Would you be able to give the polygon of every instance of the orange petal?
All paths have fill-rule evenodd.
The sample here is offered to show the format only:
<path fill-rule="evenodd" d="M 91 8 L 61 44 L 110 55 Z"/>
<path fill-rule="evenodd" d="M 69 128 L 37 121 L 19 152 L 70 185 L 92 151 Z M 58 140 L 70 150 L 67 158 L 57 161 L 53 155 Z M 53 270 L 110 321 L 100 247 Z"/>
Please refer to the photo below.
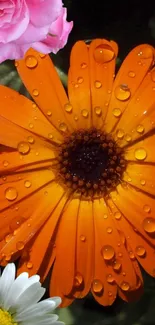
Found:
<path fill-rule="evenodd" d="M 148 196 L 140 191 L 135 190 L 132 186 L 128 185 L 124 186 L 120 185 L 117 188 L 117 192 L 111 192 L 111 194 L 110 195 L 114 203 L 130 224 L 132 225 L 133 229 L 136 229 L 151 245 L 155 245 L 154 232 L 152 231 L 151 224 L 153 228 L 154 221 L 155 207 L 155 203 L 154 199 Z M 149 231 L 146 231 L 147 227 L 150 225 Z"/>
<path fill-rule="evenodd" d="M 119 118 L 126 108 L 132 98 L 139 87 L 148 71 L 153 63 L 153 56 L 154 50 L 150 45 L 144 44 L 136 47 L 130 52 L 122 64 L 114 82 L 112 94 L 108 112 L 105 123 L 106 123 L 105 128 L 106 132 L 111 132 L 114 128 L 118 122 Z M 115 114 L 116 110 L 114 110 L 119 108 L 120 114 Z"/>
<path fill-rule="evenodd" d="M 129 136 L 131 137 L 131 142 L 142 137 L 150 131 L 155 128 L 155 108 L 154 110 L 155 104 L 155 69 L 152 69 L 145 77 L 130 102 L 124 113 L 118 122 L 115 131 L 117 135 L 118 130 L 123 130 L 124 134 L 128 134 L 128 137 L 124 136 L 123 140 L 121 141 L 121 145 L 127 145 Z"/>
<path fill-rule="evenodd" d="M 52 249 L 50 241 L 52 241 L 54 247 L 54 233 L 59 220 L 60 216 L 65 204 L 68 197 L 68 196 L 64 195 L 60 200 L 54 210 L 51 214 L 48 219 L 39 231 L 34 237 L 32 243 L 28 244 L 28 247 L 26 247 L 26 253 L 28 249 L 28 253 L 26 257 L 25 256 L 24 251 L 19 263 L 18 269 L 20 273 L 25 271 L 29 272 L 29 276 L 30 275 L 38 273 L 38 270 L 41 266 L 41 270 L 42 268 L 42 263 L 44 263 L 44 272 L 43 274 L 43 269 L 41 273 L 43 279 L 44 275 L 47 270 L 47 266 L 45 267 L 44 259 L 45 257 L 46 256 L 46 261 L 48 258 L 46 255 L 49 245 L 50 245 L 51 249 L 50 255 L 52 255 L 52 253 L 53 249 Z M 30 263 L 32 264 L 30 269 L 29 267 Z"/>
<path fill-rule="evenodd" d="M 155 166 L 144 164 L 129 163 L 123 176 L 123 180 L 127 182 L 145 192 L 150 194 L 155 195 Z"/>
<path fill-rule="evenodd" d="M 16 230 L 4 244 L 3 248 L 1 250 L 1 256 L 5 255 L 6 256 L 12 252 L 13 253 L 17 252 L 18 250 L 22 250 L 26 244 L 30 241 L 37 232 L 49 217 L 64 193 L 64 189 L 60 186 L 54 182 L 52 182 L 48 187 L 48 189 L 46 188 L 47 193 L 33 210 L 31 216 L 30 226 L 28 226 L 27 222 L 25 222 L 18 228 Z M 54 197 L 53 193 L 55 193 Z M 52 196 L 52 201 L 51 199 Z M 26 216 L 26 211 L 25 214 Z"/>
<path fill-rule="evenodd" d="M 69 99 L 71 104 L 73 108 L 73 112 L 70 117 L 74 123 L 74 127 L 78 129 L 83 128 L 89 128 L 92 126 L 91 99 L 90 89 L 89 70 L 89 55 L 87 45 L 83 41 L 79 41 L 75 43 L 72 49 L 70 59 L 70 67 L 68 77 L 68 87 Z"/>
<path fill-rule="evenodd" d="M 49 56 L 47 55 L 43 56 L 33 49 L 29 49 L 25 55 L 24 59 L 17 61 L 17 69 L 23 82 L 34 100 L 37 104 L 43 113 L 46 117 L 59 131 L 66 132 L 67 128 L 71 129 L 68 124 L 66 117 L 65 106 L 68 102 L 68 99 L 64 89 L 59 78 L 55 68 Z M 33 62 L 36 64 L 33 67 Z"/>
<path fill-rule="evenodd" d="M 70 293 L 72 289 L 74 284 L 75 272 L 75 260 L 76 242 L 77 220 L 79 205 L 79 198 L 75 199 L 71 197 L 71 198 L 64 210 L 59 226 L 56 242 L 56 260 L 54 266 L 55 271 L 57 275 L 57 281 L 64 295 L 66 295 Z M 62 270 L 62 264 L 63 266 L 63 273 Z M 54 293 L 54 286 L 53 291 Z"/>
<path fill-rule="evenodd" d="M 74 294 L 75 297 L 79 297 L 81 298 L 87 295 L 91 287 L 91 283 L 93 278 L 94 268 L 94 232 L 93 219 L 92 202 L 90 201 L 82 201 L 81 199 L 79 209 L 77 226 L 76 251 L 76 256 L 75 267 L 76 273 L 75 275 L 77 279 L 77 287 L 73 289 L 76 290 Z"/>
<path fill-rule="evenodd" d="M 55 129 L 42 113 L 36 105 L 36 104 L 27 98 L 21 95 L 17 92 L 11 89 L 1 85 L 0 88 L 0 116 L 18 126 L 30 132 L 31 137 L 36 134 L 50 140 L 53 134 L 52 140 L 57 143 L 62 142 L 63 138 L 61 134 Z"/>
<path fill-rule="evenodd" d="M 123 288 L 124 291 L 128 291 L 134 289 L 136 286 L 136 275 L 134 270 L 130 259 L 120 235 L 116 228 L 112 218 L 112 215 L 106 205 L 103 198 L 99 200 L 95 200 L 93 204 L 94 211 L 95 221 L 97 232 L 98 239 L 100 243 L 100 254 L 102 254 L 103 259 L 107 267 L 107 271 L 108 275 L 106 280 L 111 283 L 116 282 L 119 287 Z"/>
<path fill-rule="evenodd" d="M 128 148 L 127 148 L 125 152 L 125 156 L 124 156 L 126 160 L 135 161 L 139 162 L 140 163 L 144 161 L 146 162 L 153 163 L 155 162 L 154 147 L 155 139 L 155 135 L 153 135 L 149 137 L 134 144 Z"/>
<path fill-rule="evenodd" d="M 90 72 L 90 76 L 91 98 L 92 112 L 93 126 L 99 128 L 103 126 L 104 120 L 107 113 L 109 103 L 110 99 L 114 76 L 115 70 L 116 59 L 118 50 L 116 42 L 110 41 L 110 42 L 104 39 L 97 39 L 92 41 L 89 48 Z"/>

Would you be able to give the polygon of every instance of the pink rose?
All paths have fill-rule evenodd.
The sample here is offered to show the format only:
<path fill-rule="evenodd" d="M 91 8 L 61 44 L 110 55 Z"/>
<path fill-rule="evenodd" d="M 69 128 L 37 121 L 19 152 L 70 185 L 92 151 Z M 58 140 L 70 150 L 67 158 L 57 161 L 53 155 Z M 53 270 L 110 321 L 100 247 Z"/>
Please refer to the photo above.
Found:
<path fill-rule="evenodd" d="M 0 0 L 0 62 L 1 62 L 7 59 L 18 59 L 22 58 L 27 50 L 32 47 L 44 53 L 54 52 L 55 53 L 66 44 L 69 33 L 72 28 L 72 22 L 68 23 L 66 20 L 66 9 L 62 7 L 62 0 Z M 51 36 L 48 34 L 53 34 L 56 36 Z"/>

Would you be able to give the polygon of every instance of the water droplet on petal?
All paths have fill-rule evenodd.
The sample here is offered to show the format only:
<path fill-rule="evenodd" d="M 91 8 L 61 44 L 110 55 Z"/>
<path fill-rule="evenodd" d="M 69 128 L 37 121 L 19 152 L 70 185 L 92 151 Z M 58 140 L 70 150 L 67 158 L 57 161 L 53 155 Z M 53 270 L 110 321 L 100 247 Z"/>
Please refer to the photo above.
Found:
<path fill-rule="evenodd" d="M 130 286 L 128 282 L 122 282 L 120 286 L 120 288 L 124 291 L 128 291 L 130 288 Z"/>
<path fill-rule="evenodd" d="M 86 237 L 83 235 L 81 235 L 80 238 L 81 241 L 84 242 L 86 241 Z"/>
<path fill-rule="evenodd" d="M 65 111 L 68 113 L 71 113 L 73 108 L 71 104 L 70 103 L 66 103 L 68 104 L 65 104 L 64 109 L 65 107 Z"/>
<path fill-rule="evenodd" d="M 47 112 L 48 117 L 49 116 L 53 115 L 52 114 L 52 113 L 49 109 Z"/>
<path fill-rule="evenodd" d="M 114 213 L 114 217 L 118 220 L 120 220 L 122 215 L 120 215 L 122 214 L 118 211 Z"/>
<path fill-rule="evenodd" d="M 30 130 L 31 129 L 35 126 L 31 123 L 29 125 Z"/>
<path fill-rule="evenodd" d="M 84 109 L 81 111 L 82 116 L 86 118 L 87 118 L 89 114 L 88 110 Z"/>
<path fill-rule="evenodd" d="M 59 127 L 61 131 L 65 132 L 66 130 L 67 132 L 67 125 L 64 123 L 60 123 Z"/>
<path fill-rule="evenodd" d="M 147 59 L 153 57 L 153 51 L 151 47 L 145 46 L 147 47 L 143 48 L 143 50 L 141 50 L 138 54 L 139 57 L 140 55 L 141 59 Z"/>
<path fill-rule="evenodd" d="M 27 179 L 24 183 L 24 184 L 26 188 L 30 188 L 31 186 L 31 182 L 28 180 Z"/>
<path fill-rule="evenodd" d="M 108 217 L 107 213 L 106 215 L 105 213 L 103 216 L 104 219 L 107 219 Z"/>
<path fill-rule="evenodd" d="M 12 236 L 12 234 L 9 234 L 5 236 L 5 242 L 7 243 L 11 240 Z"/>
<path fill-rule="evenodd" d="M 128 75 L 130 78 L 134 78 L 135 76 L 136 75 L 134 71 L 129 71 Z"/>
<path fill-rule="evenodd" d="M 155 231 L 155 219 L 154 219 L 150 217 L 144 219 L 142 224 L 145 231 L 149 233 L 154 233 Z"/>
<path fill-rule="evenodd" d="M 113 263 L 113 268 L 116 272 L 120 271 L 122 265 L 121 264 L 118 260 L 115 260 Z"/>
<path fill-rule="evenodd" d="M 84 69 L 87 67 L 87 64 L 83 62 L 81 65 L 81 68 Z"/>
<path fill-rule="evenodd" d="M 28 262 L 26 265 L 28 269 L 31 269 L 33 266 L 32 262 Z"/>
<path fill-rule="evenodd" d="M 117 130 L 117 136 L 120 140 L 121 139 L 124 137 L 124 131 L 122 129 L 118 129 L 120 130 Z"/>
<path fill-rule="evenodd" d="M 146 253 L 146 251 L 144 247 L 142 246 L 137 246 L 135 250 L 136 254 L 141 257 L 144 257 Z"/>
<path fill-rule="evenodd" d="M 49 133 L 48 136 L 49 139 L 53 139 L 53 137 L 52 133 Z"/>
<path fill-rule="evenodd" d="M 143 178 L 140 182 L 143 187 L 146 183 L 146 182 Z"/>
<path fill-rule="evenodd" d="M 8 187 L 5 191 L 5 196 L 7 200 L 12 201 L 16 199 L 18 195 L 16 188 L 12 187 Z"/>
<path fill-rule="evenodd" d="M 16 60 L 15 63 L 15 67 L 18 67 L 19 64 Z"/>
<path fill-rule="evenodd" d="M 39 52 L 39 56 L 42 58 L 46 57 L 46 54 L 40 53 Z"/>
<path fill-rule="evenodd" d="M 74 280 L 75 280 L 75 286 L 78 287 L 83 283 L 83 278 L 81 274 L 79 273 L 77 273 Z"/>
<path fill-rule="evenodd" d="M 133 252 L 131 251 L 130 250 L 129 255 L 130 259 L 133 260 L 135 259 L 135 256 Z"/>
<path fill-rule="evenodd" d="M 28 143 L 23 141 L 21 143 L 20 141 L 17 147 L 18 150 L 20 154 L 24 154 L 22 155 L 28 154 L 29 150 L 30 152 L 30 147 Z"/>
<path fill-rule="evenodd" d="M 120 117 L 122 113 L 120 109 L 118 108 L 114 108 L 113 111 L 113 115 L 116 117 Z"/>
<path fill-rule="evenodd" d="M 33 144 L 34 142 L 34 138 L 32 136 L 28 136 L 27 140 L 28 140 L 29 143 Z"/>
<path fill-rule="evenodd" d="M 17 250 L 23 250 L 24 246 L 25 246 L 23 242 L 22 241 L 18 241 L 20 242 L 17 242 L 16 246 Z"/>
<path fill-rule="evenodd" d="M 137 126 L 136 131 L 139 133 L 143 133 L 144 131 L 144 126 L 140 124 L 140 125 Z"/>
<path fill-rule="evenodd" d="M 143 148 L 139 148 L 135 150 L 135 158 L 138 160 L 144 160 L 146 158 L 147 154 L 145 149 Z"/>
<path fill-rule="evenodd" d="M 126 84 L 122 84 L 122 85 L 116 87 L 114 92 L 117 99 L 121 101 L 125 101 L 129 99 L 131 95 L 131 94 L 130 90 Z"/>
<path fill-rule="evenodd" d="M 100 89 L 102 87 L 102 83 L 100 81 L 96 80 L 94 84 L 95 86 L 95 88 Z"/>
<path fill-rule="evenodd" d="M 114 283 L 114 278 L 110 273 L 107 277 L 107 282 L 110 283 Z"/>
<path fill-rule="evenodd" d="M 9 162 L 5 160 L 3 162 L 3 166 L 6 167 L 9 165 Z"/>
<path fill-rule="evenodd" d="M 148 205 L 144 205 L 143 208 L 144 211 L 148 213 L 151 211 L 151 207 Z"/>
<path fill-rule="evenodd" d="M 109 245 L 105 245 L 104 247 L 103 245 L 102 252 L 103 258 L 106 260 L 110 260 L 114 257 L 115 253 L 113 247 Z"/>
<path fill-rule="evenodd" d="M 110 234 L 112 233 L 113 229 L 110 227 L 107 228 L 107 233 Z"/>
<path fill-rule="evenodd" d="M 102 111 L 100 107 L 98 106 L 99 107 L 95 107 L 94 109 L 97 116 L 101 116 L 102 115 Z"/>
<path fill-rule="evenodd" d="M 115 54 L 113 49 L 110 45 L 106 44 L 101 44 L 95 48 L 94 53 L 94 58 L 97 63 L 102 64 L 103 64 L 110 61 L 114 58 Z"/>
<path fill-rule="evenodd" d="M 33 69 L 31 68 L 35 68 L 38 64 L 38 61 L 36 57 L 32 55 L 28 55 L 27 57 L 26 55 L 25 62 L 27 67 Z"/>
<path fill-rule="evenodd" d="M 83 83 L 83 78 L 82 77 L 78 77 L 77 81 L 79 84 Z"/>
<path fill-rule="evenodd" d="M 132 138 L 130 134 L 126 134 L 125 136 L 125 140 L 128 142 L 129 142 L 133 139 Z"/>
<path fill-rule="evenodd" d="M 92 284 L 92 288 L 93 292 L 97 294 L 101 294 L 103 290 L 103 286 L 100 280 L 96 279 L 95 279 Z"/>

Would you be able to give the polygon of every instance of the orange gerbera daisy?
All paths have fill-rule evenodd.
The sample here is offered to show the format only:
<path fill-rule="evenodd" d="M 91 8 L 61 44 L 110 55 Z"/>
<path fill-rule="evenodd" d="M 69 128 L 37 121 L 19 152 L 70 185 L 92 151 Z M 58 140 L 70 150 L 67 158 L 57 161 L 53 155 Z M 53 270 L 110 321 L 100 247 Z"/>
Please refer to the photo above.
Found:
<path fill-rule="evenodd" d="M 67 306 L 76 298 L 81 298 L 87 295 L 90 290 L 97 301 L 104 306 L 112 304 L 117 295 L 128 301 L 140 293 L 143 281 L 139 264 L 151 275 L 155 277 L 155 153 L 154 149 L 155 137 L 155 86 L 154 49 L 146 44 L 134 48 L 125 59 L 115 79 L 115 64 L 117 53 L 117 46 L 115 42 L 97 38 L 88 46 L 82 41 L 77 42 L 72 49 L 68 85 L 68 98 L 63 88 L 50 58 L 31 49 L 26 54 L 24 59 L 16 62 L 17 70 L 35 103 L 10 89 L 0 85 L 0 137 L 1 145 L 0 228 L 0 256 L 2 265 L 20 256 L 18 272 L 29 271 L 30 275 L 38 272 L 43 280 L 53 265 L 50 286 L 50 294 L 61 296 L 63 300 L 62 306 Z"/>

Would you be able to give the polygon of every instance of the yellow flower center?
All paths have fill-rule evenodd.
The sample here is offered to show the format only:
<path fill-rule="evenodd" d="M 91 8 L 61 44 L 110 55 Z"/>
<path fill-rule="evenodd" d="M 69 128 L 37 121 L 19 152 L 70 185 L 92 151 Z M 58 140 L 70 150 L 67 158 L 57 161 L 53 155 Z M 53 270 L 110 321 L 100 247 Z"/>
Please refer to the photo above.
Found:
<path fill-rule="evenodd" d="M 13 319 L 9 312 L 8 312 L 4 310 L 0 309 L 0 325 L 18 325 Z"/>

